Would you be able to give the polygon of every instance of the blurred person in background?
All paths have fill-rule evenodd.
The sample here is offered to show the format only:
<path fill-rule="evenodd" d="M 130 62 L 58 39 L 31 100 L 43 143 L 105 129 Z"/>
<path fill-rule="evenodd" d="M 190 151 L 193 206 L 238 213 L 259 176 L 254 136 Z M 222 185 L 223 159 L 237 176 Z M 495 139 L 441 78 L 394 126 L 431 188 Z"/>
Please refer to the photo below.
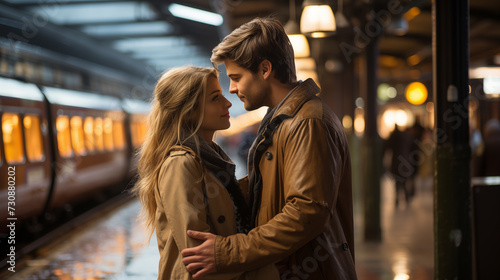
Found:
<path fill-rule="evenodd" d="M 155 229 L 160 255 L 158 279 L 193 279 L 182 262 L 181 250 L 201 244 L 199 240 L 188 237 L 186 231 L 190 229 L 226 236 L 237 233 L 247 233 L 250 228 L 250 212 L 234 174 L 236 167 L 219 145 L 212 141 L 215 131 L 229 128 L 229 108 L 232 104 L 223 96 L 218 80 L 218 72 L 214 69 L 189 66 L 172 69 L 163 74 L 156 85 L 152 107 L 148 120 L 148 136 L 140 151 L 139 172 L 139 179 L 133 190 L 143 205 L 142 213 L 151 236 Z M 279 279 L 277 270 L 270 264 L 263 268 L 245 273 L 217 273 L 206 279 Z"/>
<path fill-rule="evenodd" d="M 237 94 L 248 112 L 268 105 L 269 110 L 261 122 L 256 139 L 250 149 L 248 160 L 251 215 L 250 221 L 253 228 L 248 234 L 241 233 L 225 237 L 189 230 L 188 235 L 205 241 L 202 245 L 182 251 L 183 260 L 188 270 L 194 273 L 193 278 L 198 279 L 210 273 L 240 271 L 275 262 L 282 279 L 357 279 L 354 262 L 354 242 L 351 175 L 351 164 L 347 137 L 338 118 L 317 95 L 321 91 L 313 80 L 297 81 L 292 46 L 282 25 L 278 20 L 267 18 L 257 18 L 237 28 L 214 48 L 211 60 L 216 65 L 224 63 L 230 80 L 230 93 Z"/>
<path fill-rule="evenodd" d="M 383 151 L 386 152 L 391 151 L 391 162 L 389 171 L 395 182 L 395 204 L 398 208 L 400 193 L 404 194 L 405 200 L 408 206 L 412 198 L 413 180 L 415 176 L 417 168 L 410 158 L 410 153 L 418 148 L 414 143 L 415 138 L 413 136 L 408 130 L 401 130 L 397 124 L 395 124 L 395 128 L 383 145 Z"/>

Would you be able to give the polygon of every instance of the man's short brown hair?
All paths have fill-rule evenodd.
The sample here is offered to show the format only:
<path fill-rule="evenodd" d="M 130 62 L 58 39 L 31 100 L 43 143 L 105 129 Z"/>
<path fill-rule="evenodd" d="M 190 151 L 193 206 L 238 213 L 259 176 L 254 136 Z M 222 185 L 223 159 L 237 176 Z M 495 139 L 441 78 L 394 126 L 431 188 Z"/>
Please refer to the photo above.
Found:
<path fill-rule="evenodd" d="M 269 60 L 272 64 L 276 79 L 282 83 L 286 83 L 290 84 L 296 81 L 296 75 L 293 49 L 283 26 L 278 20 L 271 18 L 257 18 L 244 24 L 223 39 L 213 50 L 211 60 L 215 66 L 223 63 L 225 59 L 229 59 L 240 66 L 249 70 L 253 73 L 257 73 L 260 63 L 264 60 Z"/>

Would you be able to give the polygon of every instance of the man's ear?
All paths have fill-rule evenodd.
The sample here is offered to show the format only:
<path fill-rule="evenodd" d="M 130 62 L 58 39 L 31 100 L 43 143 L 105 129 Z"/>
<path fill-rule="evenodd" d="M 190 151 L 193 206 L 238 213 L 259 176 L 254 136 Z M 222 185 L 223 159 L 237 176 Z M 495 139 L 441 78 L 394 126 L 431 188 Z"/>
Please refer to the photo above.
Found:
<path fill-rule="evenodd" d="M 272 68 L 272 63 L 268 60 L 263 60 L 260 65 L 260 69 L 264 79 L 271 77 L 271 73 L 273 69 Z"/>

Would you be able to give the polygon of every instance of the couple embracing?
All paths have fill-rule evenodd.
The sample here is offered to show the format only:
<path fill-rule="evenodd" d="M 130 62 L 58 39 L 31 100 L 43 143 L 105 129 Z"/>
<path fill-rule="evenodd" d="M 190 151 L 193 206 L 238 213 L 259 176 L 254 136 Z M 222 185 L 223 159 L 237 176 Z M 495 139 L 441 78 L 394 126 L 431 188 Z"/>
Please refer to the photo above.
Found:
<path fill-rule="evenodd" d="M 144 217 L 151 234 L 155 229 L 160 255 L 158 279 L 355 279 L 353 219 L 350 157 L 346 135 L 338 118 L 317 95 L 321 91 L 313 80 L 297 81 L 292 46 L 280 22 L 270 18 L 257 18 L 237 28 L 213 49 L 211 60 L 214 65 L 224 64 L 230 79 L 229 92 L 238 96 L 248 111 L 268 105 L 269 109 L 262 121 L 248 157 L 248 175 L 238 181 L 235 177 L 235 165 L 219 145 L 212 141 L 215 131 L 229 128 L 229 108 L 232 104 L 225 98 L 219 85 L 217 69 L 189 66 L 171 69 L 162 75 L 155 88 L 147 138 L 140 152 L 139 179 L 134 189 L 142 204 Z"/>

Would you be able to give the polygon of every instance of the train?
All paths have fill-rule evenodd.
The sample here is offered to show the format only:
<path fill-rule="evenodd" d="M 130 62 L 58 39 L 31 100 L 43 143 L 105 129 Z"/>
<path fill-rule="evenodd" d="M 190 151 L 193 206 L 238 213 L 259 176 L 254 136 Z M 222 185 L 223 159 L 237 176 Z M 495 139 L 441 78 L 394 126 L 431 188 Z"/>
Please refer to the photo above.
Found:
<path fill-rule="evenodd" d="M 25 231 L 39 233 L 62 214 L 71 214 L 78 204 L 94 204 L 131 186 L 136 173 L 137 160 L 136 153 L 143 141 L 147 130 L 146 118 L 150 110 L 149 100 L 157 77 L 144 63 L 117 52 L 106 46 L 93 41 L 82 34 L 47 22 L 40 23 L 34 16 L 1 4 L 0 20 L 0 115 L 2 127 L 0 134 L 0 250 L 4 246 L 8 237 L 14 232 L 19 235 Z M 15 223 L 15 232 L 8 226 Z"/>
<path fill-rule="evenodd" d="M 146 119 L 150 109 L 148 102 L 93 93 L 39 85 L 0 76 L 0 101 L 2 129 L 0 133 L 0 176 L 2 183 L 0 191 L 0 205 L 4 206 L 0 212 L 1 232 L 7 230 L 6 224 L 15 221 L 20 224 L 36 217 L 43 217 L 52 212 L 62 209 L 69 210 L 73 205 L 91 197 L 102 196 L 123 191 L 135 175 L 137 163 L 136 151 L 143 141 L 147 130 Z"/>

